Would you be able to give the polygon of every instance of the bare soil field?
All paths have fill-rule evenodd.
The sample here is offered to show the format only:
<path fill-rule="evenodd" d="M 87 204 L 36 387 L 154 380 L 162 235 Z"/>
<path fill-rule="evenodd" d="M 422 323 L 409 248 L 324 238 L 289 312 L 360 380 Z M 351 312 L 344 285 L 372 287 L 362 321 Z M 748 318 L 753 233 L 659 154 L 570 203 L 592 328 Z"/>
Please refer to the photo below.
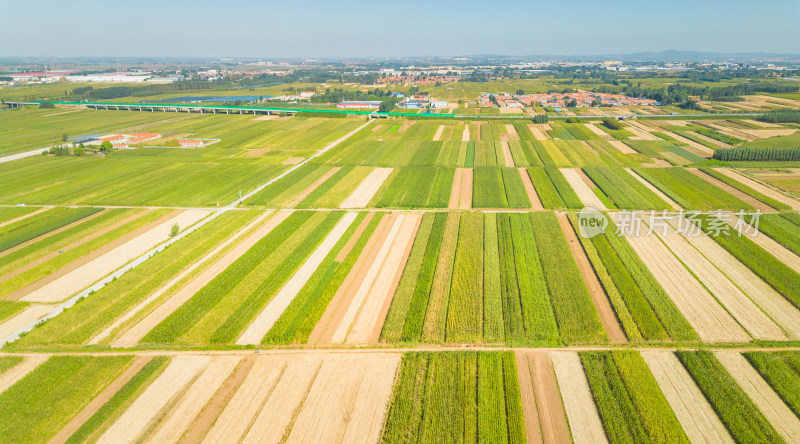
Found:
<path fill-rule="evenodd" d="M 506 168 L 507 167 L 515 167 L 515 165 L 508 143 L 505 141 L 500 141 L 503 153 Z"/>
<path fill-rule="evenodd" d="M 543 124 L 528 124 L 528 127 L 531 132 L 536 140 L 549 140 L 550 138 L 546 132 L 542 130 Z"/>
<path fill-rule="evenodd" d="M 375 194 L 380 188 L 383 183 L 389 176 L 393 170 L 392 168 L 376 168 L 367 175 L 367 176 L 341 204 L 339 208 L 363 208 L 367 206 Z"/>
<path fill-rule="evenodd" d="M 584 180 L 581 176 L 578 169 L 566 168 L 561 168 L 560 171 L 578 196 L 584 205 L 602 211 L 607 211 L 608 209 Z"/>
<path fill-rule="evenodd" d="M 608 443 L 607 439 L 601 422 L 581 363 L 577 353 L 573 352 L 551 352 L 550 355 L 560 390 L 573 441 L 577 443 Z"/>
<path fill-rule="evenodd" d="M 704 342 L 748 342 L 750 337 L 713 297 L 655 235 L 647 235 L 647 227 L 643 226 L 639 236 L 634 235 L 626 236 L 627 240 L 687 320 L 692 326 Z M 614 213 L 610 214 L 619 227 L 619 220 Z"/>
<path fill-rule="evenodd" d="M 287 203 L 287 207 L 291 208 L 294 207 L 301 202 L 324 183 L 337 172 L 342 168 L 337 166 L 333 168 L 304 190 Z"/>
<path fill-rule="evenodd" d="M 5 320 L 0 323 L 0 340 L 4 339 L 18 331 L 29 324 L 35 322 L 50 313 L 55 307 L 55 305 L 43 304 L 32 304 L 15 315 Z"/>
<path fill-rule="evenodd" d="M 509 140 L 520 140 L 520 138 L 519 134 L 518 134 L 515 126 L 511 124 L 506 124 L 505 127 Z"/>
<path fill-rule="evenodd" d="M 342 237 L 359 214 L 351 212 L 344 215 L 338 223 L 306 261 L 269 302 L 238 339 L 236 343 L 240 345 L 259 344 L 263 338 L 306 284 L 322 262 Z"/>
<path fill-rule="evenodd" d="M 433 141 L 437 141 L 441 140 L 441 137 L 443 132 L 445 128 L 445 125 L 440 125 L 437 130 L 433 138 Z"/>
<path fill-rule="evenodd" d="M 520 167 L 518 171 L 521 177 L 526 193 L 531 204 L 532 209 L 535 211 L 542 211 L 544 210 L 543 206 L 535 189 L 526 168 Z M 451 197 L 451 204 L 452 202 L 452 195 Z"/>
<path fill-rule="evenodd" d="M 177 224 L 183 229 L 190 226 L 209 215 L 211 211 L 201 210 L 186 210 L 180 214 L 118 247 L 24 296 L 20 300 L 32 302 L 55 302 L 63 300 L 77 293 L 143 254 L 160 243 L 169 239 L 172 225 Z"/>
<path fill-rule="evenodd" d="M 198 275 L 172 296 L 155 309 L 140 321 L 123 333 L 110 344 L 115 347 L 130 347 L 136 344 L 150 331 L 186 302 L 198 291 L 250 249 L 254 245 L 287 218 L 291 215 L 291 210 L 282 210 L 277 212 L 264 224 L 220 258 L 220 259 Z M 145 307 L 156 298 L 152 296 L 132 310 L 137 312 Z M 261 217 L 239 232 L 244 234 L 248 228 L 261 222 Z M 227 243 L 220 246 L 205 258 L 210 258 L 227 245 Z M 111 332 L 113 326 L 98 335 L 101 339 Z M 238 240 L 238 236 L 231 238 L 229 243 Z M 98 336 L 92 340 L 99 343 Z M 177 283 L 177 279 L 169 283 Z"/>
<path fill-rule="evenodd" d="M 733 443 L 733 440 L 725 427 L 716 415 L 713 409 L 688 373 L 672 352 L 668 351 L 642 351 L 641 354 L 644 359 L 690 441 L 695 442 L 702 442 Z"/>
<path fill-rule="evenodd" d="M 606 140 L 611 140 L 615 139 L 612 136 L 605 132 L 603 130 L 593 123 L 586 123 L 583 125 L 595 134 L 601 137 Z"/>
<path fill-rule="evenodd" d="M 473 170 L 470 168 L 457 168 L 454 177 L 453 185 L 451 190 L 451 194 L 448 206 L 449 209 L 471 209 L 472 200 L 473 178 Z"/>
<path fill-rule="evenodd" d="M 291 157 L 281 163 L 284 165 L 296 165 L 306 159 L 304 158 L 306 157 Z"/>
<path fill-rule="evenodd" d="M 719 270 L 671 226 L 665 226 L 667 235 L 658 234 L 667 246 L 675 255 L 716 298 L 735 319 L 756 339 L 771 340 L 787 340 L 786 336 L 778 326 L 735 285 Z"/>
<path fill-rule="evenodd" d="M 626 129 L 631 132 L 636 135 L 630 138 L 633 140 L 659 140 L 659 138 L 651 134 L 647 131 L 647 127 L 638 122 L 632 121 L 626 121 L 629 125 Z"/>
<path fill-rule="evenodd" d="M 469 124 L 468 124 L 464 126 L 464 129 L 462 135 L 462 139 L 460 139 L 464 142 L 466 142 L 470 141 L 470 133 Z"/>
<path fill-rule="evenodd" d="M 552 364 L 549 355 L 546 351 L 516 351 L 515 355 L 517 363 L 523 410 L 528 443 L 537 443 L 550 444 L 570 442 L 571 438 L 558 386 Z"/>

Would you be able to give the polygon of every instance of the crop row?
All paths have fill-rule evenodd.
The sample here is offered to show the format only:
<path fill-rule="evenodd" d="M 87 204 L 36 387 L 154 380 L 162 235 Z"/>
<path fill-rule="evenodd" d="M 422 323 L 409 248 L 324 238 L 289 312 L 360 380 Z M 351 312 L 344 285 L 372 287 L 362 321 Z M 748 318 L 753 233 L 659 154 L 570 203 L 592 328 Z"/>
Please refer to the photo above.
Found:
<path fill-rule="evenodd" d="M 526 440 L 519 386 L 514 355 L 510 352 L 453 352 L 435 353 L 415 352 L 404 355 L 383 431 L 382 442 L 391 443 L 418 442 L 471 442 L 522 443 Z"/>
<path fill-rule="evenodd" d="M 688 444 L 689 440 L 643 359 L 636 351 L 613 351 L 611 352 L 582 352 L 580 356 L 589 385 L 608 440 L 612 443 L 639 442 L 684 443 Z"/>
<path fill-rule="evenodd" d="M 388 207 L 399 208 L 444 208 L 448 206 L 455 173 L 455 169 L 449 168 L 425 167 L 407 167 L 394 170 L 392 174 L 376 194 L 372 202 L 375 207 L 384 208 Z"/>
<path fill-rule="evenodd" d="M 530 208 L 530 202 L 525 191 L 524 186 L 516 168 L 482 167 L 474 169 L 473 190 L 473 207 L 478 208 Z"/>
<path fill-rule="evenodd" d="M 668 209 L 667 203 L 625 171 L 618 168 L 610 168 L 584 167 L 583 170 L 586 174 L 618 208 L 634 210 L 645 210 L 650 209 L 659 210 Z"/>
<path fill-rule="evenodd" d="M 752 206 L 729 194 L 682 168 L 635 168 L 636 172 L 680 205 L 686 209 L 710 211 L 721 210 L 738 211 L 743 210 L 750 211 L 755 210 Z"/>
<path fill-rule="evenodd" d="M 4 226 L 0 228 L 0 253 L 14 247 L 66 225 L 87 217 L 100 211 L 102 208 L 54 208 L 41 213 Z"/>
<path fill-rule="evenodd" d="M 528 173 L 530 177 L 543 206 L 549 209 L 580 209 L 584 207 L 577 195 L 557 168 L 549 167 L 543 168 L 529 168 Z"/>

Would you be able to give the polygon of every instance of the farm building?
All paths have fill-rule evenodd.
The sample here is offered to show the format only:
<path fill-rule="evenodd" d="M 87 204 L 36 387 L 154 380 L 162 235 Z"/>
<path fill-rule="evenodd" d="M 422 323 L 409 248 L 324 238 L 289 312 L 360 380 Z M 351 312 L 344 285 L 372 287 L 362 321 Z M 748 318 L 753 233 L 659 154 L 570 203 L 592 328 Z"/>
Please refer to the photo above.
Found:
<path fill-rule="evenodd" d="M 443 100 L 439 100 L 431 103 L 431 108 L 440 109 L 445 108 L 448 106 L 448 102 Z"/>
<path fill-rule="evenodd" d="M 405 101 L 398 104 L 398 107 L 412 109 L 419 109 L 427 107 L 429 104 L 429 100 L 417 99 L 410 99 Z"/>
<path fill-rule="evenodd" d="M 202 140 L 194 139 L 181 139 L 177 141 L 181 147 L 199 147 L 203 146 L 203 142 Z"/>
<path fill-rule="evenodd" d="M 99 139 L 101 143 L 104 142 L 109 142 L 113 144 L 123 143 L 126 139 L 127 138 L 123 135 L 118 134 L 114 134 L 112 135 L 104 136 Z"/>
<path fill-rule="evenodd" d="M 147 141 L 153 140 L 161 137 L 160 133 L 133 133 L 129 139 L 128 138 L 128 143 L 132 144 L 141 143 Z"/>

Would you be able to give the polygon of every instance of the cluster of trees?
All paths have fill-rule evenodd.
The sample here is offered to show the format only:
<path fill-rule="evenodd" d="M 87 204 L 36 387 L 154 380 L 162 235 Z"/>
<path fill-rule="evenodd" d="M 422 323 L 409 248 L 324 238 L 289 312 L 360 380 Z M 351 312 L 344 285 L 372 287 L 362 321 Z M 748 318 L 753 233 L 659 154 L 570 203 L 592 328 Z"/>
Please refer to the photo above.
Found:
<path fill-rule="evenodd" d="M 596 88 L 598 92 L 613 94 L 621 93 L 632 97 L 647 98 L 658 101 L 665 105 L 681 104 L 682 107 L 694 107 L 688 103 L 690 96 L 697 96 L 704 100 L 723 101 L 739 101 L 743 100 L 739 95 L 750 95 L 758 92 L 781 93 L 796 93 L 800 87 L 795 86 L 764 83 L 745 83 L 729 86 L 712 88 L 707 86 L 702 87 L 678 83 L 662 88 L 653 88 L 634 85 L 628 81 L 621 88 L 616 85 L 601 85 Z"/>
<path fill-rule="evenodd" d="M 401 99 L 398 97 L 392 97 L 392 91 L 386 91 L 376 88 L 371 91 L 362 91 L 358 90 L 354 91 L 346 90 L 339 88 L 332 89 L 328 88 L 324 93 L 315 95 L 311 97 L 311 101 L 317 103 L 337 103 L 343 101 L 381 101 L 379 108 L 379 112 L 388 112 L 392 110 Z"/>
<path fill-rule="evenodd" d="M 61 145 L 52 147 L 48 150 L 44 150 L 42 153 L 43 156 L 49 155 L 53 155 L 57 157 L 81 157 L 86 156 L 86 152 L 85 148 L 82 143 L 79 147 L 72 149 Z"/>
<path fill-rule="evenodd" d="M 756 120 L 765 122 L 774 123 L 800 123 L 800 109 L 796 110 L 784 109 L 779 110 L 773 110 L 765 113 Z"/>
<path fill-rule="evenodd" d="M 742 148 L 716 149 L 711 158 L 723 161 L 800 161 L 800 148 Z"/>
<path fill-rule="evenodd" d="M 544 124 L 548 122 L 548 118 L 546 114 L 538 114 L 533 117 L 533 123 L 538 124 Z"/>
<path fill-rule="evenodd" d="M 617 119 L 615 118 L 607 117 L 602 119 L 602 124 L 608 128 L 614 130 L 619 130 L 623 128 L 623 126 L 621 122 Z"/>

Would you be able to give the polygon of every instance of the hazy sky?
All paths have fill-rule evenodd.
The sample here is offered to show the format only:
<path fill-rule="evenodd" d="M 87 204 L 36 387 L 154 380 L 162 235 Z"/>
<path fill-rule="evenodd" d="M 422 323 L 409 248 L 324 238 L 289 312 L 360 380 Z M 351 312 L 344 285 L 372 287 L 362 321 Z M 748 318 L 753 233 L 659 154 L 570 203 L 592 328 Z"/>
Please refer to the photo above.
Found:
<path fill-rule="evenodd" d="M 624 0 L 614 1 L 560 0 L 536 1 L 472 0 L 335 1 L 141 0 L 116 1 L 104 0 L 52 1 L 30 0 L 0 0 L 0 56 L 204 56 L 317 57 L 400 56 L 499 54 L 518 55 L 543 54 L 606 54 L 674 49 L 699 51 L 800 53 L 800 0 Z"/>

